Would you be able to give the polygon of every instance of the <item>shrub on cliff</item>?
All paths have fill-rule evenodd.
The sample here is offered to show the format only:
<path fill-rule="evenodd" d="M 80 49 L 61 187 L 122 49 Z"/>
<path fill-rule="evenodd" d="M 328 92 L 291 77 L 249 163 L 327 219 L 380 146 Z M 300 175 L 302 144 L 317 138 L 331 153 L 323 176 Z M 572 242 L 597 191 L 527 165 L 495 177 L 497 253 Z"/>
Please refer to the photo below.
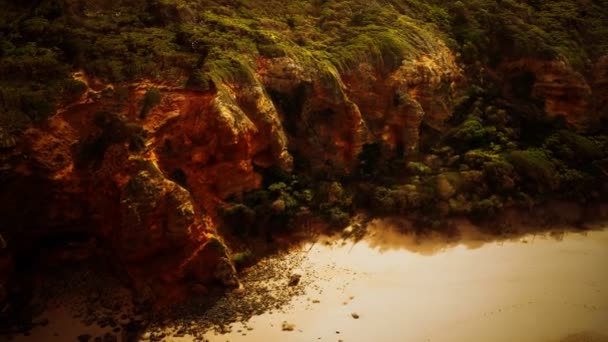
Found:
<path fill-rule="evenodd" d="M 370 200 L 370 210 L 378 214 L 388 215 L 397 213 L 397 202 L 394 197 L 390 190 L 386 187 L 378 186 L 373 189 Z"/>
<path fill-rule="evenodd" d="M 529 2 L 478 0 L 439 3 L 443 8 L 447 8 L 450 26 L 444 30 L 456 41 L 465 62 L 471 66 L 479 62 L 495 65 L 505 58 L 535 57 L 545 59 L 560 57 L 577 66 L 585 66 L 590 56 L 598 56 L 606 53 L 608 46 L 608 29 L 599 23 L 608 20 L 608 9 L 600 2 L 584 2 L 569 0 Z M 436 11 L 429 11 L 426 15 L 431 19 L 436 17 Z"/>
<path fill-rule="evenodd" d="M 228 229 L 241 236 L 256 234 L 269 233 L 276 229 L 290 229 L 296 220 L 313 208 L 318 209 L 320 204 L 312 189 L 307 187 L 308 183 L 293 174 L 274 168 L 260 170 L 264 177 L 264 188 L 253 190 L 231 199 L 222 209 L 221 214 Z"/>
<path fill-rule="evenodd" d="M 565 169 L 560 172 L 558 177 L 560 186 L 560 197 L 572 200 L 581 201 L 588 200 L 599 194 L 600 189 L 596 183 L 596 179 L 591 175 L 583 171 L 572 169 Z"/>
<path fill-rule="evenodd" d="M 424 164 L 420 162 L 417 162 L 411 161 L 407 163 L 406 167 L 406 171 L 410 174 L 415 176 L 419 176 L 426 175 L 430 174 L 432 171 L 429 167 Z"/>
<path fill-rule="evenodd" d="M 529 187 L 541 193 L 545 193 L 557 188 L 558 183 L 556 165 L 546 151 L 541 149 L 529 149 L 527 150 L 512 151 L 508 156 L 508 160 L 512 163 L 524 182 L 526 182 Z"/>
<path fill-rule="evenodd" d="M 325 213 L 327 221 L 332 227 L 337 229 L 342 228 L 346 226 L 350 223 L 351 218 L 351 214 L 337 207 L 333 207 L 328 209 Z"/>
<path fill-rule="evenodd" d="M 474 149 L 466 152 L 462 158 L 462 161 L 471 169 L 481 169 L 485 163 L 499 160 L 501 158 L 499 154 L 495 153 L 495 152 L 482 149 Z"/>
<path fill-rule="evenodd" d="M 257 44 L 257 49 L 260 55 L 265 57 L 272 58 L 282 57 L 286 56 L 286 51 L 278 45 L 274 44 Z"/>
<path fill-rule="evenodd" d="M 500 150 L 509 144 L 509 140 L 503 132 L 498 131 L 496 127 L 489 125 L 480 117 L 476 115 L 469 115 L 460 125 L 448 132 L 447 137 L 447 141 L 452 143 L 453 147 L 461 151 L 483 147 L 488 147 L 496 150 Z M 480 112 L 478 115 L 482 115 Z"/>
<path fill-rule="evenodd" d="M 386 186 L 367 184 L 359 187 L 357 199 L 358 206 L 362 207 L 375 215 L 401 215 L 421 211 L 432 210 L 436 201 L 436 188 L 431 177 L 425 182 L 428 184 L 421 184 L 415 185 L 411 184 Z"/>
<path fill-rule="evenodd" d="M 215 87 L 213 83 L 205 72 L 201 70 L 195 69 L 191 74 L 187 82 L 186 86 L 191 89 L 203 92 L 211 90 Z"/>
<path fill-rule="evenodd" d="M 495 191 L 504 193 L 505 192 L 514 189 L 516 182 L 516 178 L 515 169 L 511 163 L 504 159 L 500 158 L 500 159 L 485 162 L 482 166 L 484 174 L 489 186 Z"/>
<path fill-rule="evenodd" d="M 490 218 L 496 215 L 503 207 L 503 201 L 497 195 L 493 195 L 489 197 L 478 201 L 473 201 L 472 204 L 470 213 L 474 219 L 481 219 Z"/>
<path fill-rule="evenodd" d="M 544 148 L 552 151 L 555 156 L 561 160 L 571 163 L 579 167 L 581 163 L 588 163 L 600 159 L 606 155 L 597 142 L 589 138 L 567 130 L 560 130 L 547 138 L 543 144 Z"/>
<path fill-rule="evenodd" d="M 349 219 L 352 208 L 352 197 L 348 191 L 343 186 L 340 182 L 335 181 L 333 182 L 321 182 L 318 188 L 314 199 L 313 208 L 317 208 L 326 219 L 333 225 L 338 228 L 345 226 L 349 223 Z"/>

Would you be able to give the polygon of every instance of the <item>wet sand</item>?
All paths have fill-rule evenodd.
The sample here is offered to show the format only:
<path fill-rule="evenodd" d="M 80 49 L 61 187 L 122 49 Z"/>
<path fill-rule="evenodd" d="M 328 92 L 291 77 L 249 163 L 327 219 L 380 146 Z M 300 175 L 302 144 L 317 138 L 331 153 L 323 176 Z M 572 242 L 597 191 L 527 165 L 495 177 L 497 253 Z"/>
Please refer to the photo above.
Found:
<path fill-rule="evenodd" d="M 420 244 L 412 237 L 384 229 L 372 229 L 372 238 L 355 244 L 332 246 L 316 243 L 308 253 L 307 262 L 319 271 L 317 284 L 282 313 L 267 314 L 253 318 L 248 324 L 252 331 L 241 329 L 246 335 L 233 331 L 240 330 L 237 324 L 231 334 L 210 336 L 210 341 L 396 341 L 608 341 L 608 230 L 579 233 L 527 236 L 511 241 L 483 243 L 469 239 L 463 243 L 447 244 L 431 239 Z M 281 331 L 283 320 L 295 324 L 295 331 Z M 353 318 L 353 312 L 360 318 Z"/>
<path fill-rule="evenodd" d="M 351 241 L 325 237 L 292 251 L 289 258 L 276 261 L 298 259 L 297 265 L 289 265 L 284 273 L 275 276 L 286 281 L 278 287 L 288 288 L 287 280 L 294 272 L 302 276 L 297 292 L 287 305 L 253 317 L 245 322 L 232 324 L 227 333 L 207 332 L 204 338 L 212 342 L 267 341 L 490 341 L 608 342 L 608 229 L 584 232 L 558 232 L 529 235 L 495 241 L 472 230 L 463 229 L 461 239 L 450 241 L 441 236 L 430 236 L 420 239 L 411 234 L 404 234 L 378 220 L 370 226 L 368 237 L 355 244 Z M 48 326 L 34 329 L 29 337 L 19 336 L 14 341 L 74 341 L 82 331 L 68 314 L 63 317 L 51 317 Z M 195 341 L 195 336 L 173 336 L 178 327 L 168 324 L 164 341 Z M 60 338 L 49 333 L 58 329 L 63 330 Z M 147 340 L 149 333 L 143 332 L 141 340 Z M 277 287 L 262 296 L 272 296 Z M 245 282 L 245 302 L 248 286 Z"/>

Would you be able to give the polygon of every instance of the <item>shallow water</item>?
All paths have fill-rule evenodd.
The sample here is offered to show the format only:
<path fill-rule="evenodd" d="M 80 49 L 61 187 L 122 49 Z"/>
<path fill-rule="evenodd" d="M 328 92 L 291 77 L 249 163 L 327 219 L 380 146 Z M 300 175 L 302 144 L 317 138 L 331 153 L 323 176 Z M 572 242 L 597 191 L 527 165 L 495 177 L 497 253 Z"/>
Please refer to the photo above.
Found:
<path fill-rule="evenodd" d="M 292 252 L 304 256 L 295 272 L 301 275 L 305 295 L 295 297 L 287 307 L 254 317 L 249 322 L 233 324 L 230 334 L 207 333 L 205 337 L 212 342 L 268 341 L 378 341 L 383 342 L 416 341 L 487 341 L 608 342 L 608 229 L 580 233 L 559 231 L 500 240 L 484 236 L 474 229 L 461 228 L 460 238 L 447 241 L 443 236 L 428 236 L 421 238 L 399 232 L 387 222 L 378 221 L 371 223 L 368 236 L 357 243 L 326 237 Z M 60 316 L 56 311 L 47 327 L 34 329 L 28 338 L 21 336 L 16 341 L 72 341 L 86 329 L 68 315 Z M 172 327 L 167 327 L 167 341 L 194 341 L 193 337 L 171 337 Z M 295 325 L 293 331 L 282 331 L 282 322 Z M 59 337 L 53 334 L 61 330 Z"/>
<path fill-rule="evenodd" d="M 464 243 L 447 243 L 431 238 L 419 244 L 410 236 L 384 228 L 372 230 L 372 237 L 356 244 L 328 245 L 321 243 L 305 246 L 304 250 L 310 249 L 303 269 L 315 269 L 311 276 L 302 271 L 302 277 L 313 276 L 319 278 L 303 297 L 295 298 L 291 306 L 282 312 L 271 313 L 253 318 L 247 325 L 253 328 L 250 332 L 237 323 L 230 334 L 209 336 L 211 341 L 388 341 L 608 341 L 608 230 L 523 237 L 510 241 L 483 243 L 479 236 L 466 238 Z M 294 331 L 281 331 L 283 320 L 296 325 Z M 352 313 L 359 314 L 359 319 L 353 318 Z"/>

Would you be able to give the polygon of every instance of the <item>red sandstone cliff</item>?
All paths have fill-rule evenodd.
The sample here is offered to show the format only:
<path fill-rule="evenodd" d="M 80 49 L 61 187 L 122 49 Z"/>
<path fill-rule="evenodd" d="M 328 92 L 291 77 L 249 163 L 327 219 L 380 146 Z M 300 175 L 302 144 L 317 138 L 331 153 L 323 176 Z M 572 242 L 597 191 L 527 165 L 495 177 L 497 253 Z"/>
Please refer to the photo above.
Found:
<path fill-rule="evenodd" d="M 237 284 L 228 251 L 216 236 L 216 206 L 228 196 L 259 187 L 261 180 L 253 166 L 267 167 L 275 165 L 287 170 L 293 166 L 291 151 L 308 160 L 314 168 L 329 164 L 349 170 L 365 142 L 383 141 L 395 151 L 415 152 L 422 123 L 441 131 L 453 110 L 453 99 L 457 96 L 462 80 L 461 72 L 448 48 L 439 43 L 435 54 L 404 61 L 398 69 L 386 74 L 365 62 L 345 75 L 328 66 L 314 68 L 287 57 L 258 60 L 253 82 L 217 84 L 213 91 L 201 92 L 147 82 L 106 86 L 79 73 L 74 76 L 88 83 L 88 91 L 77 101 L 62 108 L 46 122 L 29 128 L 17 139 L 1 146 L 6 151 L 3 162 L 10 166 L 9 189 L 1 193 L 4 213 L 19 240 L 34 242 L 36 238 L 61 232 L 85 232 L 105 247 L 99 253 L 110 256 L 123 266 L 136 288 L 156 294 L 188 277 L 203 283 L 215 279 L 233 287 Z M 595 123 L 603 109 L 605 116 L 608 63 L 605 57 L 598 62 L 591 81 L 562 63 L 525 60 L 504 64 L 498 72 L 506 78 L 525 72 L 532 74 L 529 96 L 543 101 L 547 114 L 563 116 L 572 124 L 584 129 Z M 146 92 L 153 88 L 160 89 L 160 103 L 142 116 L 141 104 Z M 506 91 L 518 95 L 511 82 Z"/>
<path fill-rule="evenodd" d="M 526 59 L 503 63 L 498 70 L 505 86 L 505 93 L 513 98 L 525 101 L 530 99 L 540 101 L 545 112 L 550 116 L 562 116 L 566 122 L 582 131 L 591 130 L 599 123 L 602 117 L 606 117 L 607 81 L 608 64 L 607 57 L 602 57 L 593 66 L 591 75 L 586 77 L 571 66 L 561 61 L 554 61 Z"/>

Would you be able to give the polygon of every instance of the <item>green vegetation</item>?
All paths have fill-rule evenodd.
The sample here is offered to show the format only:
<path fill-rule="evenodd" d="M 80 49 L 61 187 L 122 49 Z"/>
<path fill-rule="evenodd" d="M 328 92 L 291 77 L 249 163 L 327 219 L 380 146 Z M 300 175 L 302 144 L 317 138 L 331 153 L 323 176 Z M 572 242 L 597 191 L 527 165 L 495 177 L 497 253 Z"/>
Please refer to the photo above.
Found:
<path fill-rule="evenodd" d="M 246 251 L 235 253 L 233 253 L 231 259 L 237 270 L 243 269 L 245 267 L 252 265 L 254 261 L 254 256 L 250 250 L 244 250 Z"/>
<path fill-rule="evenodd" d="M 589 163 L 594 160 L 600 159 L 606 152 L 602 151 L 601 144 L 589 138 L 570 131 L 560 130 L 548 137 L 543 144 L 544 148 L 551 151 L 558 158 L 563 161 L 576 165 L 580 165 L 580 163 Z"/>
<path fill-rule="evenodd" d="M 512 0 L 421 1 L 415 0 L 365 1 L 361 0 L 231 1 L 137 0 L 64 2 L 60 0 L 45 0 L 34 3 L 1 1 L 3 10 L 0 14 L 0 126 L 11 131 L 18 130 L 30 122 L 46 118 L 60 102 L 71 99 L 83 89 L 71 80 L 68 72 L 79 69 L 110 82 L 152 78 L 205 91 L 220 81 L 250 81 L 257 55 L 269 57 L 290 56 L 305 64 L 324 66 L 345 73 L 363 61 L 371 62 L 380 71 L 390 71 L 399 66 L 403 58 L 433 52 L 436 39 L 440 38 L 461 54 L 462 59 L 468 66 L 493 65 L 505 58 L 528 57 L 559 58 L 581 67 L 588 67 L 590 60 L 608 52 L 608 32 L 604 23 L 608 21 L 608 6 L 605 0 L 585 1 L 564 0 L 547 2 L 524 2 Z"/>
<path fill-rule="evenodd" d="M 353 212 L 353 200 L 351 192 L 343 187 L 342 183 L 338 180 L 318 179 L 314 180 L 306 177 L 288 173 L 275 168 L 261 170 L 264 177 L 264 188 L 248 192 L 227 202 L 220 212 L 225 224 L 230 230 L 232 234 L 238 237 L 259 236 L 275 231 L 283 231 L 292 227 L 299 221 L 315 215 L 322 217 L 332 226 L 336 228 L 341 228 L 347 225 Z"/>
<path fill-rule="evenodd" d="M 430 1 L 441 8 L 428 12 L 429 19 L 438 24 L 444 32 L 450 32 L 450 37 L 455 42 L 455 46 L 461 53 L 464 61 L 471 65 L 489 64 L 494 65 L 504 58 L 535 57 L 548 59 L 553 58 L 562 59 L 580 67 L 588 67 L 589 61 L 606 53 L 608 48 L 607 28 L 605 24 L 608 14 L 608 5 L 605 0 L 584 2 L 567 0 L 549 1 L 529 1 L 525 2 L 510 0 L 497 1 L 483 0 L 459 1 Z"/>
<path fill-rule="evenodd" d="M 335 222 L 354 210 L 363 210 L 373 215 L 406 215 L 416 218 L 420 225 L 437 229 L 447 228 L 442 221 L 445 217 L 462 215 L 479 220 L 491 219 L 505 207 L 516 205 L 528 206 L 548 198 L 558 198 L 584 202 L 597 198 L 602 191 L 598 185 L 608 182 L 605 159 L 608 155 L 608 138 L 603 135 L 582 135 L 566 129 L 561 120 L 546 120 L 511 105 L 502 98 L 483 89 L 468 94 L 468 99 L 459 105 L 451 123 L 454 129 L 428 137 L 433 141 L 421 142 L 423 158 L 405 162 L 402 158 L 391 153 L 380 143 L 364 145 L 354 172 L 342 180 L 335 193 L 343 192 L 354 194 L 351 200 L 338 204 L 320 194 L 332 193 L 330 183 L 322 180 L 314 181 L 314 202 L 324 203 L 319 206 L 309 206 L 313 213 Z"/>
<path fill-rule="evenodd" d="M 557 171 L 555 163 L 551 159 L 549 155 L 544 151 L 540 149 L 530 149 L 522 151 L 514 151 L 510 153 L 509 158 L 510 162 L 514 165 L 523 178 L 531 180 L 536 185 L 540 191 L 554 190 L 557 185 Z"/>
<path fill-rule="evenodd" d="M 440 40 L 455 52 L 465 69 L 470 87 L 460 100 L 446 133 L 435 132 L 420 143 L 422 156 L 433 156 L 439 163 L 393 155 L 379 142 L 364 145 L 352 176 L 336 172 L 307 179 L 298 168 L 291 175 L 264 169 L 264 188 L 230 199 L 221 214 L 236 235 L 246 236 L 283 228 L 308 215 L 319 215 L 336 226 L 344 226 L 355 209 L 364 208 L 378 215 L 419 213 L 424 216 L 471 215 L 481 218 L 508 204 L 533 198 L 562 197 L 583 201 L 598 191 L 593 184 L 606 183 L 608 147 L 605 128 L 592 135 L 574 133 L 562 122 L 548 119 L 530 97 L 530 75 L 513 76 L 514 93 L 529 107 L 515 105 L 500 96 L 503 85 L 483 70 L 495 68 L 502 61 L 526 57 L 563 60 L 586 74 L 595 59 L 608 53 L 608 1 L 433 0 L 293 0 L 211 0 L 207 1 L 157 0 L 76 1 L 46 0 L 38 1 L 0 1 L 0 147 L 14 145 L 14 136 L 29 124 L 47 119 L 57 108 L 81 97 L 86 85 L 71 78 L 71 73 L 78 70 L 124 89 L 127 82 L 146 79 L 203 92 L 214 92 L 223 82 L 257 83 L 254 73 L 260 57 L 273 58 L 287 56 L 318 72 L 327 97 L 340 95 L 339 76 L 348 74 L 367 61 L 382 76 L 400 67 L 403 59 L 435 54 Z M 97 130 L 77 146 L 79 163 L 95 167 L 111 144 L 126 143 L 134 153 L 144 149 L 145 132 L 118 115 L 104 112 L 96 116 Z M 142 120 L 161 101 L 162 93 L 153 87 L 144 94 L 139 115 Z M 285 99 L 270 93 L 278 106 L 299 107 L 301 99 Z M 188 181 L 182 169 L 175 169 L 169 176 L 184 187 Z M 289 131 L 295 120 L 286 116 L 284 125 Z"/>
<path fill-rule="evenodd" d="M 506 206 L 537 204 L 548 198 L 558 198 L 584 202 L 606 196 L 605 187 L 608 182 L 608 175 L 605 161 L 608 154 L 607 136 L 603 135 L 583 135 L 567 129 L 563 121 L 546 119 L 511 104 L 499 95 L 491 91 L 493 84 L 487 84 L 485 88 L 472 89 L 458 106 L 451 122 L 452 129 L 426 137 L 431 141 L 421 141 L 423 157 L 405 164 L 399 168 L 392 167 L 399 163 L 399 159 L 386 153 L 382 144 L 365 145 L 360 155 L 356 175 L 355 206 L 375 215 L 407 215 L 419 219 L 419 223 L 427 227 L 443 228 L 442 219 L 449 216 L 463 215 L 480 220 L 492 217 Z"/>

